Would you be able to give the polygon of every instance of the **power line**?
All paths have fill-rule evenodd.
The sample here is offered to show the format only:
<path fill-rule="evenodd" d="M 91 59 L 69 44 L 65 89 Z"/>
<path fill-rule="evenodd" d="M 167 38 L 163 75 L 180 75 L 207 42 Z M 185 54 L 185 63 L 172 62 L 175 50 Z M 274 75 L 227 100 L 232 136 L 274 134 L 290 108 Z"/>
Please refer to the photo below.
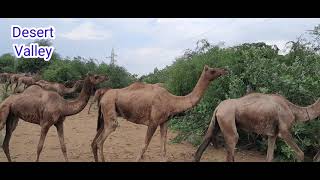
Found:
<path fill-rule="evenodd" d="M 115 57 L 119 56 L 114 53 L 114 48 L 112 48 L 111 55 L 112 56 L 106 57 L 107 59 L 110 58 L 111 59 L 110 62 L 111 65 L 115 65 L 116 64 L 116 60 Z"/>

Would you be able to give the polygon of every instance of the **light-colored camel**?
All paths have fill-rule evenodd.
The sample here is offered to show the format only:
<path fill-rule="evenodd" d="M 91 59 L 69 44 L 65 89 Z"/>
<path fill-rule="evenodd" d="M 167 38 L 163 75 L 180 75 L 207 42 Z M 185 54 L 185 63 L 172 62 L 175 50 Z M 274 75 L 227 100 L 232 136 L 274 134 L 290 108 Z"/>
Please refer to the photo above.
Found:
<path fill-rule="evenodd" d="M 102 88 L 100 89 L 99 89 L 95 92 L 93 101 L 90 104 L 88 110 L 88 114 L 90 114 L 90 112 L 92 105 L 96 102 L 97 102 L 97 106 L 99 107 L 99 103 L 102 96 L 106 91 L 110 90 L 110 88 Z M 164 84 L 162 83 L 157 83 L 152 85 L 156 86 L 163 87 L 164 87 Z M 120 127 L 119 123 L 118 126 L 119 127 Z M 139 82 L 138 84 L 140 84 Z"/>
<path fill-rule="evenodd" d="M 77 91 L 83 84 L 83 80 L 78 80 L 74 85 L 72 88 L 68 88 L 63 85 L 63 84 L 55 82 L 49 82 L 42 80 L 39 81 L 34 83 L 34 84 L 38 85 L 43 88 L 43 89 L 57 92 L 59 95 L 64 96 L 64 95 L 73 93 Z"/>
<path fill-rule="evenodd" d="M 105 93 L 101 98 L 100 103 L 98 119 L 97 133 L 91 145 L 95 161 L 98 161 L 98 150 L 99 150 L 102 161 L 106 161 L 103 154 L 103 144 L 106 139 L 116 128 L 118 126 L 117 117 L 122 117 L 131 122 L 148 126 L 148 129 L 145 138 L 145 142 L 136 160 L 139 161 L 142 159 L 144 154 L 157 127 L 160 126 L 161 138 L 161 160 L 166 162 L 166 146 L 168 118 L 173 115 L 187 110 L 192 108 L 200 101 L 211 81 L 227 73 L 227 70 L 218 68 L 210 68 L 206 65 L 195 87 L 191 93 L 185 96 L 176 96 L 170 93 L 164 88 L 158 85 L 147 84 L 139 82 L 134 83 L 126 88 L 118 89 L 111 89 Z"/>
<path fill-rule="evenodd" d="M 301 107 L 293 104 L 284 97 L 277 94 L 271 94 L 251 93 L 249 94 L 237 99 L 229 99 L 221 102 L 214 111 L 211 122 L 203 141 L 194 156 L 194 161 L 199 161 L 203 153 L 209 144 L 211 142 L 215 142 L 215 138 L 220 129 L 224 137 L 226 143 L 227 156 L 226 161 L 234 161 L 234 151 L 239 137 L 238 135 L 237 128 L 242 129 L 248 132 L 255 132 L 255 133 L 268 136 L 268 147 L 266 160 L 269 162 L 273 160 L 275 144 L 277 137 L 279 137 L 285 141 L 287 145 L 291 147 L 295 152 L 299 161 L 304 160 L 304 154 L 294 141 L 290 131 L 291 128 L 295 122 L 305 122 L 317 118 L 320 114 L 320 98 L 312 105 L 305 107 Z M 218 126 L 214 124 L 216 120 L 218 122 Z"/>
<path fill-rule="evenodd" d="M 37 124 L 41 126 L 41 133 L 39 143 L 37 149 L 37 157 L 36 161 L 39 161 L 39 157 L 42 150 L 46 135 L 49 129 L 53 125 L 55 125 L 58 134 L 61 147 L 65 160 L 68 161 L 65 143 L 64 144 L 63 122 L 67 116 L 70 116 L 78 113 L 85 108 L 95 85 L 109 79 L 103 75 L 93 75 L 89 74 L 84 81 L 84 85 L 80 94 L 75 100 L 66 100 L 60 96 L 57 92 L 49 91 L 43 89 L 37 85 L 33 85 L 27 88 L 23 93 L 11 95 L 0 104 L 0 132 L 6 124 L 6 135 L 2 146 L 8 160 L 11 161 L 9 149 L 9 143 L 12 133 L 17 125 L 19 118 L 27 122 Z"/>
<path fill-rule="evenodd" d="M 90 104 L 88 110 L 88 114 L 90 114 L 90 110 L 92 106 L 95 102 L 98 102 L 97 105 L 99 108 L 99 103 L 102 96 L 106 91 L 110 90 L 110 88 L 101 88 L 97 90 L 96 89 L 93 100 Z"/>
<path fill-rule="evenodd" d="M 110 88 L 101 88 L 97 90 L 96 91 L 94 95 L 93 101 L 90 104 L 88 110 L 88 114 L 90 114 L 90 110 L 92 106 L 95 102 L 97 102 L 97 106 L 99 107 L 99 103 L 102 96 L 106 91 L 110 90 Z M 162 83 L 158 83 L 154 84 L 155 86 L 164 87 L 164 84 Z"/>

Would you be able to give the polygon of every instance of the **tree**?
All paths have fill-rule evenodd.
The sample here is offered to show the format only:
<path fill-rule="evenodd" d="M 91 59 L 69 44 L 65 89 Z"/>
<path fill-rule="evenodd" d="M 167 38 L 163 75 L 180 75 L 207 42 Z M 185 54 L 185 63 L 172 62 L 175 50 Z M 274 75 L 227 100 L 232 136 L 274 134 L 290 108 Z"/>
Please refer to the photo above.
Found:
<path fill-rule="evenodd" d="M 18 59 L 17 70 L 19 72 L 26 72 L 35 73 L 39 73 L 47 67 L 54 61 L 58 59 L 61 59 L 59 54 L 55 52 L 53 52 L 52 56 L 50 61 L 45 61 L 44 59 L 40 58 L 20 58 Z M 41 46 L 50 46 L 53 44 L 48 40 L 38 40 L 40 41 L 36 41 L 33 43 L 37 43 Z"/>
<path fill-rule="evenodd" d="M 9 72 L 11 73 L 15 72 L 15 66 L 16 58 L 12 55 L 8 53 L 4 54 L 0 57 L 0 72 Z"/>

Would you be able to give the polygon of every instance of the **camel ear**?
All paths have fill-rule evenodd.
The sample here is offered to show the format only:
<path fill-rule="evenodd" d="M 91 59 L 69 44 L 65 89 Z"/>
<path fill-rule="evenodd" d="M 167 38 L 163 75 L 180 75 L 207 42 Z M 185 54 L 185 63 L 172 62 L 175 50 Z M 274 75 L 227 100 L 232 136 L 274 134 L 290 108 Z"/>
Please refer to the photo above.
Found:
<path fill-rule="evenodd" d="M 205 72 L 206 71 L 209 69 L 208 65 L 205 65 L 204 68 Z"/>

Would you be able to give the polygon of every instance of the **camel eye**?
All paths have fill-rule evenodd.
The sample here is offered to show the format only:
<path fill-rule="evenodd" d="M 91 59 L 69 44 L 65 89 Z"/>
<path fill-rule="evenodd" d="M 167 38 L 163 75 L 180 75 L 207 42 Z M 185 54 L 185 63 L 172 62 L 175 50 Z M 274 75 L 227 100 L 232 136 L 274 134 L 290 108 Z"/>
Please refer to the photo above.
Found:
<path fill-rule="evenodd" d="M 209 72 L 211 72 L 211 74 L 213 74 L 217 71 L 213 70 Z"/>
<path fill-rule="evenodd" d="M 98 79 L 98 76 L 95 76 L 95 79 Z"/>

